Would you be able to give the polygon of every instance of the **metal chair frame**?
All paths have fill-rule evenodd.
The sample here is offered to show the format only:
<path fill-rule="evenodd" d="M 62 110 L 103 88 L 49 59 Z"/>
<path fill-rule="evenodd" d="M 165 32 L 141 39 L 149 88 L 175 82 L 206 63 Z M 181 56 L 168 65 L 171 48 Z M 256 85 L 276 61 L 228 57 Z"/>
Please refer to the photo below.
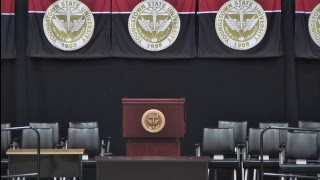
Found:
<path fill-rule="evenodd" d="M 290 131 L 289 130 L 293 131 L 296 130 L 301 131 L 305 131 L 320 132 L 320 129 L 301 128 L 287 127 L 267 126 L 269 127 L 264 128 L 261 133 L 260 136 L 260 156 L 263 157 L 263 136 L 265 132 L 266 131 L 270 129 L 286 130 Z M 320 179 L 320 177 L 312 176 L 295 175 L 272 173 L 264 173 L 263 166 L 263 158 L 260 158 L 260 180 L 263 180 L 263 177 L 266 176 L 283 177 L 292 177 L 297 178 L 314 179 Z"/>
<path fill-rule="evenodd" d="M 15 130 L 32 129 L 37 135 L 37 172 L 35 173 L 21 174 L 13 175 L 1 176 L 1 179 L 5 179 L 17 177 L 32 177 L 37 176 L 37 179 L 40 180 L 40 135 L 36 128 L 34 128 L 29 126 L 25 126 L 23 127 L 18 127 L 4 128 L 0 130 L 3 131 L 11 131 Z"/>

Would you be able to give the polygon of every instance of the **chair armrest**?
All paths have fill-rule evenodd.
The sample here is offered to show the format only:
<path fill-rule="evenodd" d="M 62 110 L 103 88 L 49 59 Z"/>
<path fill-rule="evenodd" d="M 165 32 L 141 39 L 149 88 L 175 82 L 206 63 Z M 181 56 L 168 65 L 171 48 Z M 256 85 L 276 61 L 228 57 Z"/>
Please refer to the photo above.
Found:
<path fill-rule="evenodd" d="M 201 155 L 201 144 L 200 143 L 196 143 L 195 145 L 194 143 L 195 149 L 196 153 L 195 151 L 196 155 L 196 156 L 200 157 Z"/>
<path fill-rule="evenodd" d="M 61 142 L 55 146 L 57 147 L 55 148 L 62 148 L 60 149 L 65 148 L 67 148 L 67 137 L 61 137 L 59 141 Z"/>
<path fill-rule="evenodd" d="M 62 144 L 56 144 L 55 147 L 57 149 L 63 149 L 64 145 Z"/>
<path fill-rule="evenodd" d="M 10 146 L 10 148 L 14 149 L 18 149 L 20 147 L 19 138 L 13 138 L 13 140 L 12 144 L 8 145 Z"/>
<path fill-rule="evenodd" d="M 112 153 L 110 151 L 110 146 L 112 137 L 101 137 L 101 150 L 100 155 L 102 156 L 111 155 Z"/>

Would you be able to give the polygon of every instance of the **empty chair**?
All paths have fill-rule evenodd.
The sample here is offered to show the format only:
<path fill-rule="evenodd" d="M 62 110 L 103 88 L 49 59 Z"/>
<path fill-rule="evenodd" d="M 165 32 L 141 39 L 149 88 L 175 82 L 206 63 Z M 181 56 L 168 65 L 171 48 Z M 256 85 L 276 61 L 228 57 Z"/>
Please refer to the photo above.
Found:
<path fill-rule="evenodd" d="M 247 121 L 238 122 L 228 121 L 219 121 L 218 124 L 218 128 L 233 128 L 234 130 L 234 138 L 235 144 L 237 147 L 238 148 L 237 151 L 238 153 L 242 152 L 239 150 L 241 149 L 245 150 L 247 138 Z"/>
<path fill-rule="evenodd" d="M 208 167 L 209 165 L 209 170 L 214 168 L 214 175 L 215 180 L 217 179 L 217 169 L 233 169 L 234 173 L 234 175 L 233 173 L 235 180 L 237 176 L 237 170 L 239 167 L 239 160 L 232 156 L 235 156 L 235 143 L 234 139 L 233 128 L 204 128 L 203 133 L 202 149 L 202 153 L 206 155 L 210 155 L 212 158 L 211 157 Z"/>
<path fill-rule="evenodd" d="M 299 122 L 298 120 L 298 127 L 301 128 L 312 128 L 312 129 L 316 128 L 320 128 L 320 122 L 308 121 L 304 121 L 300 120 Z"/>
<path fill-rule="evenodd" d="M 63 145 L 60 142 L 60 137 L 59 124 L 58 122 L 50 123 L 35 122 L 31 122 L 30 121 L 29 126 L 39 129 L 40 128 L 48 128 L 52 129 L 53 133 L 53 142 L 54 146 L 58 148 L 62 148 Z"/>
<path fill-rule="evenodd" d="M 112 137 L 100 137 L 101 145 L 101 151 L 100 155 L 104 156 L 105 155 L 111 155 L 112 153 L 110 152 L 111 138 Z M 69 128 L 98 128 L 98 132 L 99 130 L 98 122 L 69 122 Z"/>
<path fill-rule="evenodd" d="M 83 148 L 84 148 L 85 152 L 84 153 L 89 155 L 89 157 L 94 157 L 94 156 L 99 154 L 100 152 L 100 145 L 99 140 L 100 142 L 99 132 L 98 128 L 69 128 L 68 131 L 68 149 Z"/>
<path fill-rule="evenodd" d="M 37 148 L 37 136 L 35 132 L 31 129 L 24 129 L 22 132 L 21 148 L 24 149 L 33 149 Z M 36 130 L 39 132 L 40 138 L 40 148 L 43 149 L 52 149 L 54 148 L 53 137 L 53 130 L 49 128 L 41 128 Z"/>
<path fill-rule="evenodd" d="M 317 134 L 313 133 L 299 132 L 287 132 L 287 138 L 285 150 L 284 162 L 280 162 L 280 173 L 292 174 L 299 175 L 297 174 L 317 173 L 320 177 L 320 161 L 318 160 L 319 152 L 317 145 Z"/>
<path fill-rule="evenodd" d="M 8 157 L 7 159 L 6 151 L 10 148 L 11 140 L 11 131 L 1 131 L 1 175 L 7 175 L 8 163 Z M 12 127 L 10 123 L 2 123 L 1 125 L 1 129 L 8 128 Z"/>
<path fill-rule="evenodd" d="M 6 151 L 10 148 L 11 140 L 11 131 L 1 131 L 1 158 L 4 157 L 6 157 Z M 2 124 L 1 125 L 1 129 L 8 128 L 12 127 L 10 123 L 4 123 Z"/>
<path fill-rule="evenodd" d="M 279 154 L 280 156 L 279 147 L 280 143 L 279 142 L 279 131 L 275 129 L 270 129 L 266 131 L 265 132 L 263 136 L 263 148 L 264 168 L 267 169 L 278 169 L 279 167 Z M 248 176 L 248 169 L 254 169 L 253 178 L 254 179 L 256 179 L 256 170 L 261 168 L 260 167 L 260 135 L 263 129 L 259 129 L 251 128 L 249 130 L 248 151 L 248 158 L 243 160 L 243 167 L 245 170 L 245 180 L 247 180 Z"/>
<path fill-rule="evenodd" d="M 259 128 L 265 128 L 270 126 L 283 127 L 288 127 L 288 123 L 284 122 L 272 122 L 270 123 L 262 122 L 260 123 L 259 124 Z M 279 134 L 280 138 L 279 140 L 281 148 L 282 147 L 286 146 L 285 145 L 286 139 L 286 135 L 288 131 L 286 130 L 279 130 Z"/>
<path fill-rule="evenodd" d="M 300 121 L 302 120 L 298 121 L 298 127 L 301 128 L 307 128 L 316 129 L 320 129 L 320 122 L 308 121 Z M 318 134 L 318 148 L 320 152 L 320 132 L 316 133 Z"/>
<path fill-rule="evenodd" d="M 247 125 L 247 121 L 241 121 L 237 122 L 233 121 L 228 121 L 220 120 L 218 123 L 218 128 L 233 128 L 234 130 L 234 139 L 236 147 L 237 159 L 241 160 L 242 159 L 246 159 L 246 154 L 247 154 L 246 150 L 247 140 L 247 130 L 248 132 Z M 242 171 L 242 179 L 244 179 L 244 171 L 243 167 L 241 167 Z M 242 156 L 239 155 L 242 154 Z"/>

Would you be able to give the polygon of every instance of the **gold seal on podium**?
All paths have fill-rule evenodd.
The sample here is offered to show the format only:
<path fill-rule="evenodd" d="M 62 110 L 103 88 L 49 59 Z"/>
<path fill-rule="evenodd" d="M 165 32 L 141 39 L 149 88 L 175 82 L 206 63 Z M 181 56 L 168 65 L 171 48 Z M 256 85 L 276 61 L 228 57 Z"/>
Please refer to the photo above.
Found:
<path fill-rule="evenodd" d="M 165 117 L 162 112 L 156 109 L 151 109 L 147 111 L 143 114 L 141 121 L 143 128 L 147 131 L 151 133 L 157 133 L 161 131 L 165 125 Z"/>

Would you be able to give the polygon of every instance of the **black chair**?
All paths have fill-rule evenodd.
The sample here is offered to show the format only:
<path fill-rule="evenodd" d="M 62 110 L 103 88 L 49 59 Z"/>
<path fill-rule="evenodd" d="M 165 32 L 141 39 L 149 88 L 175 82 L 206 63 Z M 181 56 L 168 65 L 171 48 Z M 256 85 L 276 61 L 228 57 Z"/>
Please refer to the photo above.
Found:
<path fill-rule="evenodd" d="M 301 128 L 310 128 L 314 129 L 316 128 L 320 128 L 320 122 L 310 121 L 304 121 L 300 120 L 299 122 L 298 120 L 298 127 Z"/>
<path fill-rule="evenodd" d="M 237 170 L 239 167 L 239 161 L 240 160 L 233 156 L 235 156 L 235 148 L 234 135 L 233 128 L 204 128 L 203 133 L 202 149 L 202 153 L 205 155 L 209 155 L 212 157 L 209 162 L 209 170 L 214 168 L 214 179 L 216 180 L 217 178 L 217 169 L 233 169 L 234 176 L 235 180 L 237 176 Z"/>
<path fill-rule="evenodd" d="M 111 155 L 112 153 L 110 152 L 111 138 L 112 137 L 100 137 L 101 145 L 100 155 L 103 156 L 107 155 Z M 98 128 L 99 131 L 99 127 L 98 122 L 69 122 L 69 128 Z"/>
<path fill-rule="evenodd" d="M 69 149 L 84 148 L 85 151 L 83 152 L 88 155 L 90 156 L 88 157 L 93 157 L 99 154 L 100 152 L 100 147 L 99 138 L 100 140 L 99 133 L 99 129 L 97 128 L 69 128 L 68 131 L 68 144 L 67 148 Z"/>
<path fill-rule="evenodd" d="M 1 131 L 1 158 L 4 157 L 6 157 L 6 151 L 10 148 L 11 140 L 11 131 Z M 8 128 L 12 127 L 10 123 L 4 123 L 2 124 L 1 125 L 1 129 Z"/>
<path fill-rule="evenodd" d="M 234 139 L 236 147 L 237 159 L 241 160 L 246 159 L 247 149 L 246 151 L 247 143 L 247 130 L 248 132 L 247 125 L 247 121 L 240 121 L 238 122 L 234 121 L 230 121 L 220 120 L 218 123 L 218 128 L 233 128 L 234 130 Z M 241 163 L 242 179 L 244 179 L 244 170 Z"/>
<path fill-rule="evenodd" d="M 99 128 L 83 128 L 83 126 L 80 128 L 68 128 L 67 147 L 68 149 L 83 148 L 84 150 L 84 155 L 82 160 L 83 172 L 83 176 L 88 176 L 86 175 L 91 174 L 89 179 L 97 179 L 94 177 L 92 177 L 92 173 L 88 173 L 90 172 L 94 172 L 96 167 L 96 161 L 93 157 L 100 155 L 111 155 L 111 153 L 102 154 L 105 150 L 105 144 L 100 144 Z"/>
<path fill-rule="evenodd" d="M 65 145 L 62 144 L 62 140 L 60 140 L 60 138 L 59 123 L 57 122 L 49 123 L 35 122 L 31 122 L 30 121 L 29 126 L 39 129 L 40 128 L 48 128 L 52 129 L 53 133 L 53 143 L 56 148 L 61 148 Z"/>
<path fill-rule="evenodd" d="M 299 122 L 298 120 L 298 127 L 301 128 L 307 128 L 316 129 L 320 129 L 320 122 L 308 121 L 304 121 L 300 120 Z M 320 152 L 320 134 L 318 131 L 317 135 L 318 133 L 318 148 Z M 319 158 L 320 160 L 320 156 L 319 154 Z"/>
<path fill-rule="evenodd" d="M 36 149 L 37 147 L 37 136 L 35 132 L 33 130 L 29 129 L 24 129 L 22 132 L 21 148 L 24 149 Z M 40 136 L 40 148 L 43 149 L 52 149 L 54 148 L 53 137 L 53 130 L 49 128 L 38 128 L 37 131 L 39 132 Z"/>
<path fill-rule="evenodd" d="M 303 174 L 318 174 L 318 177 L 320 177 L 320 161 L 318 160 L 319 152 L 317 144 L 317 134 L 313 133 L 303 132 L 287 132 L 287 138 L 285 150 L 284 162 L 280 162 L 280 173 L 287 174 L 292 174 L 296 175 Z"/>
<path fill-rule="evenodd" d="M 264 150 L 263 154 L 264 154 L 263 161 L 265 169 L 278 169 L 279 167 L 280 150 L 279 147 L 280 143 L 279 142 L 279 130 L 274 129 L 270 129 L 264 133 L 263 140 L 263 150 Z M 255 180 L 257 176 L 256 171 L 258 169 L 260 169 L 260 135 L 263 129 L 250 128 L 249 130 L 248 151 L 248 158 L 243 160 L 243 167 L 245 170 L 245 180 L 249 179 L 248 178 L 248 169 L 254 169 L 253 178 Z"/>
<path fill-rule="evenodd" d="M 7 175 L 8 165 L 8 159 L 6 153 L 7 150 L 10 149 L 11 145 L 11 131 L 1 131 L 1 175 Z M 1 129 L 8 128 L 12 127 L 10 123 L 2 123 L 1 125 Z"/>
<path fill-rule="evenodd" d="M 288 127 L 288 123 L 284 122 L 274 122 L 268 123 L 264 122 L 260 122 L 259 124 L 259 128 L 265 128 L 270 126 L 283 127 Z M 285 146 L 287 132 L 289 131 L 285 130 L 279 130 L 280 140 L 279 138 L 280 146 L 283 147 Z"/>

